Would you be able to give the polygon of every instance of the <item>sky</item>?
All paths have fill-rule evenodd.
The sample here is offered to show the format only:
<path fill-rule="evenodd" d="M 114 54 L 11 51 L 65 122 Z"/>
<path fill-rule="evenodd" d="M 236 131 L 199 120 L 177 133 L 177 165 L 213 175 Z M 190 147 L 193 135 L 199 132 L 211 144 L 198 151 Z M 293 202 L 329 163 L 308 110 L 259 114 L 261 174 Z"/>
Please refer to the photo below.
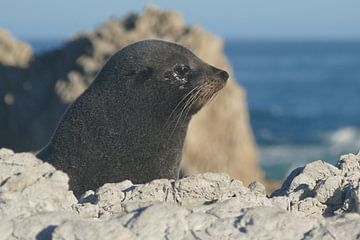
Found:
<path fill-rule="evenodd" d="M 81 30 L 91 30 L 112 16 L 120 17 L 130 11 L 141 12 L 147 5 L 152 4 L 164 9 L 178 10 L 182 13 L 186 23 L 191 24 L 198 24 L 213 33 L 229 39 L 336 39 L 347 40 L 360 39 L 360 0 L 300 0 L 296 1 L 288 0 L 224 0 L 220 1 L 210 0 L 179 0 L 175 1 L 163 0 L 146 1 L 142 0 L 33 0 L 0 0 L 0 26 L 4 27 L 17 37 L 24 39 L 64 39 Z"/>

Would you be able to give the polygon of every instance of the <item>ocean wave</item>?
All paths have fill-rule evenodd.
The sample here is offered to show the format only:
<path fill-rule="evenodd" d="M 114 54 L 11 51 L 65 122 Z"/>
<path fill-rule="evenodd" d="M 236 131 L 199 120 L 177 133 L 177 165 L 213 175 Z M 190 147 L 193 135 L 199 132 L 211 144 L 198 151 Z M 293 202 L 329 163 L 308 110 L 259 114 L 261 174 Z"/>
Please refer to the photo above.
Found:
<path fill-rule="evenodd" d="M 281 179 L 290 173 L 294 169 L 311 161 L 318 160 L 323 160 L 334 164 L 337 162 L 341 155 L 351 152 L 356 153 L 360 151 L 360 128 L 352 126 L 348 126 L 332 131 L 328 131 L 321 134 L 322 141 L 315 144 L 292 144 L 260 145 L 260 162 L 268 177 L 277 179 Z"/>
<path fill-rule="evenodd" d="M 260 160 L 263 165 L 284 164 L 290 164 L 303 165 L 311 161 L 318 159 L 322 156 L 328 155 L 327 147 L 323 145 L 301 145 L 281 144 L 283 145 L 260 146 Z"/>
<path fill-rule="evenodd" d="M 356 146 L 360 148 L 360 128 L 359 128 L 352 126 L 347 126 L 326 134 L 324 136 L 327 142 L 331 145 L 335 147 L 338 146 L 342 147 L 351 146 Z"/>

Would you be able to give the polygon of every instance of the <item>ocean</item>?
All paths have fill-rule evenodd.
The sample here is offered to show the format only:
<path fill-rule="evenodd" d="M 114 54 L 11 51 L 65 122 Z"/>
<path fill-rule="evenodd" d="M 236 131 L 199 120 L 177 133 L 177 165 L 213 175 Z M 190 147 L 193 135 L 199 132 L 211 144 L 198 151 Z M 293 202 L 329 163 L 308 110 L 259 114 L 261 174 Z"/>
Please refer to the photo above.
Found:
<path fill-rule="evenodd" d="M 335 164 L 341 155 L 350 152 L 357 153 L 360 149 L 360 42 L 342 41 L 251 41 L 227 40 L 225 44 L 225 52 L 232 66 L 237 80 L 246 90 L 251 123 L 260 152 L 260 163 L 267 177 L 271 179 L 282 179 L 293 169 L 310 161 L 322 159 Z M 61 44 L 60 40 L 29 41 L 37 53 L 51 49 Z"/>

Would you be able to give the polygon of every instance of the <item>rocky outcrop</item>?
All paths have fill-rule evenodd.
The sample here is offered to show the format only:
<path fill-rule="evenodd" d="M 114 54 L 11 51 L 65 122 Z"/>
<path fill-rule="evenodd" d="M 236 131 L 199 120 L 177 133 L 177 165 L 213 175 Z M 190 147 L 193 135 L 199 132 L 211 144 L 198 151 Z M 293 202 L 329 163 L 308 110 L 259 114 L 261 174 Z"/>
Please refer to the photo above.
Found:
<path fill-rule="evenodd" d="M 186 26 L 178 13 L 163 11 L 150 7 L 140 15 L 130 15 L 123 19 L 111 19 L 93 31 L 79 34 L 57 49 L 34 57 L 32 61 L 24 57 L 22 64 L 17 64 L 15 60 L 0 61 L 0 146 L 9 147 L 18 151 L 37 150 L 47 142 L 59 119 L 69 104 L 86 89 L 109 56 L 128 43 L 148 38 L 159 38 L 178 42 L 190 48 L 198 55 L 209 63 L 231 72 L 231 68 L 224 55 L 222 40 L 208 33 L 198 26 Z M 253 180 L 261 179 L 262 175 L 257 163 L 257 151 L 249 123 L 245 95 L 243 89 L 235 82 L 233 75 L 230 81 L 214 102 L 200 112 L 191 121 L 185 143 L 183 159 L 183 167 L 188 174 L 193 174 L 206 171 L 225 172 L 248 183 Z M 8 41 L 13 42 L 11 37 L 7 36 Z M 28 65 L 27 69 L 19 68 Z"/>
<path fill-rule="evenodd" d="M 68 177 L 64 173 L 57 171 L 50 165 L 42 162 L 29 153 L 15 154 L 9 150 L 3 148 L 0 152 L 0 239 L 261 239 L 357 239 L 360 235 L 360 197 L 359 193 L 360 173 L 360 155 L 349 154 L 342 157 L 336 167 L 321 161 L 316 161 L 296 170 L 289 175 L 282 188 L 275 192 L 272 197 L 266 197 L 264 185 L 254 181 L 247 189 L 241 181 L 232 179 L 226 174 L 205 173 L 178 180 L 158 179 L 146 184 L 137 185 L 127 181 L 106 184 L 94 192 L 90 191 L 77 200 L 67 186 Z"/>
<path fill-rule="evenodd" d="M 285 181 L 282 187 L 271 195 L 275 198 L 278 196 L 286 196 L 289 202 L 291 210 L 297 212 L 301 215 L 307 215 L 320 214 L 326 216 L 331 216 L 338 213 L 353 212 L 360 212 L 360 153 L 357 155 L 350 154 L 342 156 L 336 167 L 320 160 L 312 162 L 300 168 L 294 170 Z"/>
<path fill-rule="evenodd" d="M 33 57 L 33 52 L 30 46 L 29 45 L 18 40 L 13 37 L 5 30 L 0 28 L 0 64 L 10 66 L 23 68 L 28 66 L 32 57 Z"/>

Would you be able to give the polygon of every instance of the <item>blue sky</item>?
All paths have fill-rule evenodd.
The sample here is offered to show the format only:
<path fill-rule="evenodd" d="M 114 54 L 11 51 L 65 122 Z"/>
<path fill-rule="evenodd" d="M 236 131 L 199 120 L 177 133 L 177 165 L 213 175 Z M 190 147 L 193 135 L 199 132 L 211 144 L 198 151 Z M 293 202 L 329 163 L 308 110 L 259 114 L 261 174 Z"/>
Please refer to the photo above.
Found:
<path fill-rule="evenodd" d="M 16 36 L 27 39 L 56 38 L 66 38 L 78 31 L 92 29 L 111 16 L 120 16 L 129 11 L 142 11 L 146 5 L 153 4 L 166 9 L 172 9 L 181 11 L 187 23 L 197 23 L 214 33 L 227 38 L 262 38 L 281 39 L 285 38 L 298 39 L 360 39 L 360 0 L 300 0 L 296 1 L 288 0 L 224 0 L 220 1 L 184 0 L 173 1 L 165 0 L 149 1 L 139 0 L 32 0 L 0 0 L 0 26 L 5 27 Z"/>

